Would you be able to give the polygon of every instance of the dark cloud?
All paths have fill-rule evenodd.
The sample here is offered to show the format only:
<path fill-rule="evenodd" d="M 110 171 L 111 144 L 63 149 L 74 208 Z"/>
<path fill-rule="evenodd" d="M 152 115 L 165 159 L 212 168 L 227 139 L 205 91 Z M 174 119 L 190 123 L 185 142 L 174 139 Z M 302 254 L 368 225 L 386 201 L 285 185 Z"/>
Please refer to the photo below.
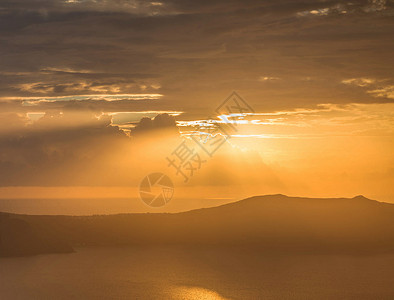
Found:
<path fill-rule="evenodd" d="M 266 1 L 177 1 L 173 0 L 161 1 L 39 1 L 3 1 L 0 5 L 0 56 L 0 97 L 27 96 L 54 96 L 101 93 L 160 93 L 166 96 L 158 101 L 146 103 L 145 110 L 158 110 L 166 105 L 173 110 L 200 112 L 205 116 L 215 109 L 212 103 L 219 103 L 234 89 L 244 95 L 255 109 L 268 110 L 309 106 L 325 103 L 375 102 L 383 100 L 369 93 L 349 91 L 340 81 L 349 78 L 369 77 L 379 80 L 392 80 L 393 58 L 393 1 L 376 0 L 338 1 L 296 1 L 292 0 Z M 280 81 L 260 81 L 260 77 L 277 77 Z M 68 103 L 48 104 L 59 107 Z M 126 105 L 120 101 L 119 110 Z M 393 101 L 387 97 L 382 101 Z"/>
<path fill-rule="evenodd" d="M 112 125 L 112 117 L 88 110 L 49 111 L 37 121 L 33 122 L 24 114 L 8 113 L 0 113 L 0 186 L 11 186 L 15 185 L 28 186 L 32 185 L 47 186 L 59 186 L 80 185 L 85 186 L 108 185 L 129 185 L 132 180 L 139 180 L 144 174 L 138 164 L 149 153 L 151 163 L 152 157 L 156 155 L 157 160 L 164 162 L 164 157 L 180 140 L 180 136 L 174 117 L 167 114 L 159 114 L 153 119 L 143 118 L 129 136 L 117 126 Z M 144 136 L 152 142 L 147 144 L 143 141 Z"/>
<path fill-rule="evenodd" d="M 7 128 L 7 131 L 0 131 L 0 185 L 73 185 L 93 185 L 105 182 L 110 182 L 120 177 L 105 178 L 107 173 L 114 172 L 113 160 L 108 159 L 108 152 L 117 153 L 120 147 L 127 145 L 129 139 L 118 127 L 110 126 L 111 118 L 107 116 L 98 117 L 89 112 L 57 113 L 45 113 L 45 116 L 35 123 L 31 124 L 26 116 L 14 114 L 0 114 L 0 122 L 1 128 Z M 101 175 L 95 177 L 98 171 Z"/>
<path fill-rule="evenodd" d="M 150 133 L 157 130 L 165 130 L 174 134 L 179 135 L 179 131 L 176 124 L 175 118 L 166 113 L 156 115 L 153 119 L 146 117 L 142 118 L 131 132 L 133 136 L 138 136 L 142 134 Z"/>

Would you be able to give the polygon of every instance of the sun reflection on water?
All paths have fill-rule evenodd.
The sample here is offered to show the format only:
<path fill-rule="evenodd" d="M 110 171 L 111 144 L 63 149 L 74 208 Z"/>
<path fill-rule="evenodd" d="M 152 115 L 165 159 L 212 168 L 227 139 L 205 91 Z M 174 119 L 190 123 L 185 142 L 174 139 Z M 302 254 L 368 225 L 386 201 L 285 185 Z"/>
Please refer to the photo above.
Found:
<path fill-rule="evenodd" d="M 171 289 L 171 299 L 194 300 L 231 300 L 228 298 L 226 298 L 222 296 L 216 292 L 205 288 L 190 286 L 178 286 Z"/>

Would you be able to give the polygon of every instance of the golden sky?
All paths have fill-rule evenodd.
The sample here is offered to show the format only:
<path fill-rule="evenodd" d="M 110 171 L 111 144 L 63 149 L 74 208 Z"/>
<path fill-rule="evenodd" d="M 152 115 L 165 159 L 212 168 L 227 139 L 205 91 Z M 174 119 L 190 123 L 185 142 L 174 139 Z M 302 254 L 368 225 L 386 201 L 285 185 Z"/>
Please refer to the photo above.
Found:
<path fill-rule="evenodd" d="M 158 170 L 171 176 L 182 197 L 231 198 L 258 194 L 279 193 L 303 196 L 353 196 L 361 194 L 374 199 L 394 202 L 394 93 L 393 60 L 394 2 L 382 0 L 332 1 L 220 1 L 140 1 L 20 0 L 0 3 L 0 198 L 36 197 L 100 197 L 126 197 L 134 192 L 145 175 Z M 233 91 L 237 92 L 251 109 L 242 115 L 226 115 L 237 130 L 231 130 L 222 147 L 204 162 L 186 184 L 168 164 L 166 159 L 183 141 L 202 134 L 214 124 L 223 124 L 223 115 L 216 110 Z"/>

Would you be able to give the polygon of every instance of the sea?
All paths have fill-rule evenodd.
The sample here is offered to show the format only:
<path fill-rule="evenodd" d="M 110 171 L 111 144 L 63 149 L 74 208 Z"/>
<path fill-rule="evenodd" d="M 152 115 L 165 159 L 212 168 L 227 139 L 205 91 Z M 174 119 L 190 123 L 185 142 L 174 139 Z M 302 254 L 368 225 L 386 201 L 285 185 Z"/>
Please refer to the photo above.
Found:
<path fill-rule="evenodd" d="M 161 247 L 142 247 L 91 247 L 77 248 L 75 253 L 42 255 L 28 257 L 0 258 L 0 299 L 200 299 L 390 299 L 394 299 L 394 254 L 368 255 L 337 255 L 265 254 L 254 250 L 218 248 L 185 248 L 173 246 Z"/>

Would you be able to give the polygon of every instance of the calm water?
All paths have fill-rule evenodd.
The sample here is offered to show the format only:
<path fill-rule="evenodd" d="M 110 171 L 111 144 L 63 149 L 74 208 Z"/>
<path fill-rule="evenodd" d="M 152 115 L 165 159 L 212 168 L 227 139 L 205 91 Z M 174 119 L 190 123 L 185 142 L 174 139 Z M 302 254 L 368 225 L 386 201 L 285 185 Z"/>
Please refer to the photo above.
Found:
<path fill-rule="evenodd" d="M 105 199 L 0 199 L 0 212 L 6 212 L 20 214 L 47 215 L 82 215 L 105 214 L 130 213 L 152 213 L 175 212 L 186 211 L 194 209 L 221 205 L 233 201 L 232 199 L 186 199 L 174 198 L 166 205 L 160 208 L 153 208 L 148 206 L 138 198 L 111 198 Z"/>
<path fill-rule="evenodd" d="M 172 247 L 160 248 L 83 248 L 72 254 L 46 255 L 24 258 L 12 258 L 0 259 L 0 299 L 394 299 L 394 255 L 360 256 L 294 255 L 295 256 L 269 255 L 242 251 L 210 249 L 184 249 Z"/>

